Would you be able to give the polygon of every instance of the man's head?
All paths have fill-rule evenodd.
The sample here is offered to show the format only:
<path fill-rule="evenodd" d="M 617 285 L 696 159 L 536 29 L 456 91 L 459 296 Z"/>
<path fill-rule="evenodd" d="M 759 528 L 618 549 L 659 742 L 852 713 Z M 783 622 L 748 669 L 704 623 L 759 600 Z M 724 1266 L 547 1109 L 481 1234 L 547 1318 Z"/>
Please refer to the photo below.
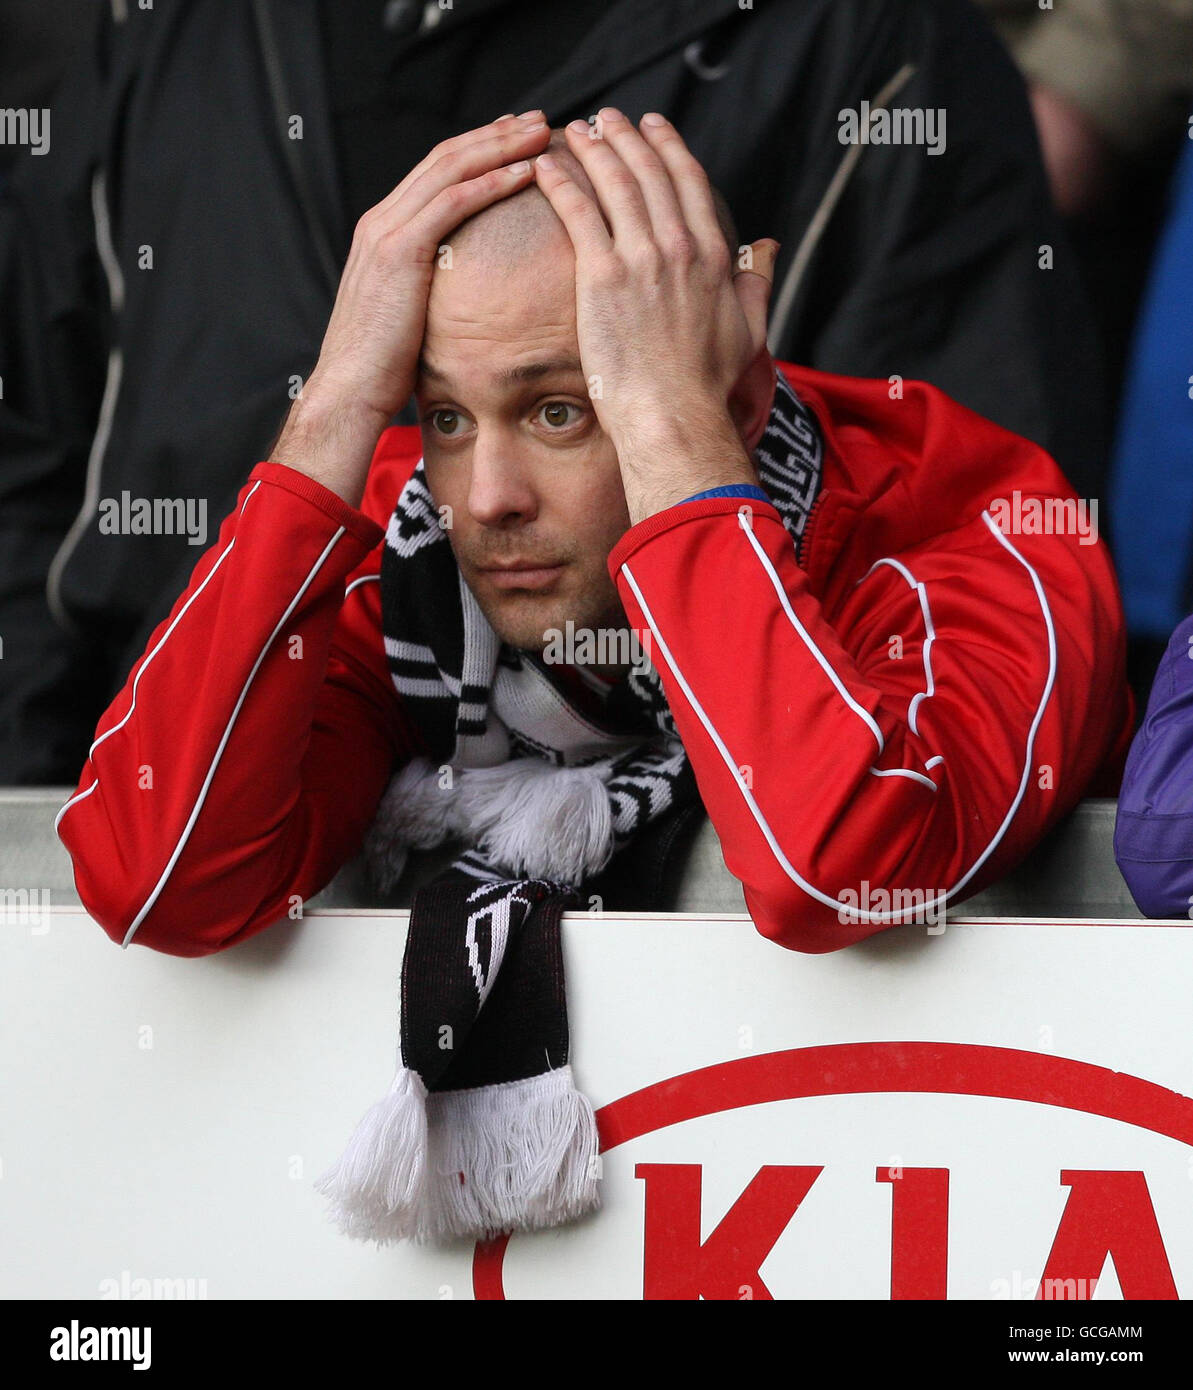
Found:
<path fill-rule="evenodd" d="M 576 333 L 575 260 L 570 237 L 545 197 L 533 183 L 468 218 L 447 239 L 451 257 L 442 253 L 432 280 L 417 390 L 428 484 L 438 507 L 451 507 L 449 537 L 463 576 L 497 634 L 517 649 L 542 651 L 550 628 L 564 629 L 569 618 L 577 629 L 623 628 L 626 618 L 605 563 L 611 548 L 630 526 L 616 453 L 598 424 L 582 370 Z M 561 131 L 552 131 L 548 148 L 582 189 L 594 197 L 592 185 Z M 531 562 L 558 567 L 544 576 L 501 575 L 488 567 Z M 743 436 L 751 449 L 757 441 L 770 395 L 742 412 L 752 422 Z M 732 252 L 737 253 L 736 232 L 725 201 L 715 193 L 721 226 Z M 766 391 L 766 373 L 750 373 L 752 394 Z"/>

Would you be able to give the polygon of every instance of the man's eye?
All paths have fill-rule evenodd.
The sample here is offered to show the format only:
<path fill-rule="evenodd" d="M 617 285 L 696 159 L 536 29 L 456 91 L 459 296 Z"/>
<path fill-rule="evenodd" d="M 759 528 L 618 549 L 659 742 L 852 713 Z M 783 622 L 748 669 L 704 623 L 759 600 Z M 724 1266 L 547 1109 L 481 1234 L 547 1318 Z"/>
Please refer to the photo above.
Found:
<path fill-rule="evenodd" d="M 455 433 L 460 422 L 459 412 L 448 409 L 436 409 L 431 412 L 429 418 L 433 427 L 440 433 L 448 435 Z"/>
<path fill-rule="evenodd" d="M 568 412 L 575 411 L 579 414 L 579 407 L 569 402 L 561 401 L 547 402 L 540 410 L 539 415 L 550 428 L 562 428 L 574 422 L 574 418 L 569 417 Z"/>

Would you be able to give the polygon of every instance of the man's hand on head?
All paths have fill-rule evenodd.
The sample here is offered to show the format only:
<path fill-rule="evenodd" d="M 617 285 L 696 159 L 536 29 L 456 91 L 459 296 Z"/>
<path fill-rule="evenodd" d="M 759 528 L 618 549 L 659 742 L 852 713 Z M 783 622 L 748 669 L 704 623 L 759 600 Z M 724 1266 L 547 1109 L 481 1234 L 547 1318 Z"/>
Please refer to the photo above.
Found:
<path fill-rule="evenodd" d="M 605 107 L 595 128 L 579 120 L 567 126 L 568 144 L 591 181 L 600 205 L 548 153 L 535 160 L 536 181 L 570 235 L 576 257 L 577 337 L 594 410 L 618 454 L 631 522 L 636 522 L 698 491 L 726 484 L 759 482 L 753 463 L 729 410 L 729 394 L 766 345 L 767 311 L 777 243 L 767 238 L 749 247 L 748 269 L 739 269 L 721 231 L 708 177 L 671 123 L 652 112 L 643 117 L 640 132 L 619 110 Z"/>
<path fill-rule="evenodd" d="M 529 157 L 544 147 L 550 133 L 541 110 L 508 116 L 440 143 L 380 202 L 358 221 L 316 366 L 295 403 L 270 458 L 310 475 L 355 507 L 360 504 L 377 439 L 412 394 L 423 336 L 430 285 L 440 243 L 465 217 L 534 182 Z"/>

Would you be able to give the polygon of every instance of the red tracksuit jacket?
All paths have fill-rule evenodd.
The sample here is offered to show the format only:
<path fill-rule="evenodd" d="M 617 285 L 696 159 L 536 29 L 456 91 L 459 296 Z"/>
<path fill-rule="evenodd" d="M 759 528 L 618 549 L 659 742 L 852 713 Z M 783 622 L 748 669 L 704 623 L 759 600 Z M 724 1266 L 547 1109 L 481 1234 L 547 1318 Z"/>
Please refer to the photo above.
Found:
<path fill-rule="evenodd" d="M 820 421 L 826 442 L 821 490 L 798 547 L 771 505 L 728 496 L 681 503 L 631 526 L 607 558 L 628 618 L 651 651 L 729 867 L 760 933 L 794 950 L 826 952 L 882 929 L 882 920 L 841 921 L 840 904 L 883 907 L 875 889 L 948 892 L 953 904 L 1008 871 L 1084 793 L 1114 794 L 1132 728 L 1121 603 L 1107 550 L 1068 534 L 1004 534 L 994 522 L 1000 498 L 1074 495 L 1050 456 L 923 384 L 907 382 L 896 401 L 886 385 L 778 364 Z M 57 820 L 83 904 L 112 939 L 190 957 L 242 942 L 318 892 L 357 850 L 390 776 L 421 745 L 386 670 L 378 579 L 384 530 L 399 491 L 421 456 L 417 427 L 393 427 L 380 440 L 359 512 L 306 475 L 274 462 L 259 462 L 178 601 L 102 720 L 78 786 Z"/>

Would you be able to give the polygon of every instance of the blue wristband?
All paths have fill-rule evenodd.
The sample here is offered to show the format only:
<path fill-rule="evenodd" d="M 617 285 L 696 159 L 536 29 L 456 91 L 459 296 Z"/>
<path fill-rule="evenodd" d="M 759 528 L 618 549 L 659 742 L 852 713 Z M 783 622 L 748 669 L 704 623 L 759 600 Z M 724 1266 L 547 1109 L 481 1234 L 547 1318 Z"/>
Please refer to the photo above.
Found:
<path fill-rule="evenodd" d="M 738 484 L 740 485 L 725 485 L 700 492 L 683 499 L 675 505 L 681 505 L 685 502 L 713 497 L 730 496 L 752 497 L 767 502 L 771 501 L 768 495 L 762 488 L 755 485 Z"/>

